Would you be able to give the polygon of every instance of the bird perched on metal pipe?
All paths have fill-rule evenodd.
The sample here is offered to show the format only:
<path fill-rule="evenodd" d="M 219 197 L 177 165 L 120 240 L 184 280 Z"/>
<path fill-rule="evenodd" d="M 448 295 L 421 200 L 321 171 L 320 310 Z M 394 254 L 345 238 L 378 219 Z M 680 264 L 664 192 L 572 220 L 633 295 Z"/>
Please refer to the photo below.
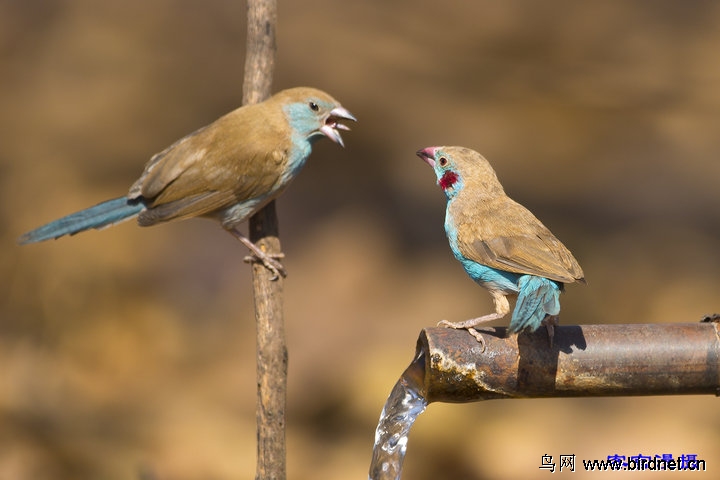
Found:
<path fill-rule="evenodd" d="M 444 320 L 439 324 L 454 328 L 466 329 L 484 345 L 483 337 L 474 327 L 486 322 L 502 318 L 510 312 L 507 296 L 518 295 L 508 332 L 515 333 L 525 330 L 536 331 L 543 323 L 547 326 L 551 345 L 554 325 L 560 312 L 559 297 L 566 283 L 580 282 L 585 283 L 583 271 L 571 253 L 530 211 L 507 196 L 489 162 L 477 152 L 467 148 L 454 146 L 450 147 L 429 147 L 418 151 L 417 155 L 432 167 L 437 177 L 437 182 L 447 197 L 445 229 L 452 252 L 471 278 L 490 292 L 496 312 L 462 322 L 452 323 Z"/>
<path fill-rule="evenodd" d="M 355 117 L 327 93 L 313 88 L 299 87 L 281 91 L 263 102 L 238 108 L 206 126 L 184 137 L 150 159 L 140 177 L 131 187 L 128 194 L 56 220 L 23 235 L 17 240 L 22 245 L 75 234 L 92 228 L 99 229 L 136 217 L 139 226 L 150 226 L 158 223 L 195 217 L 212 217 L 251 250 L 254 256 L 275 274 L 285 276 L 285 272 L 280 262 L 266 254 L 238 231 L 238 226 L 281 193 L 304 166 L 314 142 L 324 136 L 343 147 L 343 142 L 339 130 L 350 130 L 340 121 L 345 120 L 356 121 Z"/>

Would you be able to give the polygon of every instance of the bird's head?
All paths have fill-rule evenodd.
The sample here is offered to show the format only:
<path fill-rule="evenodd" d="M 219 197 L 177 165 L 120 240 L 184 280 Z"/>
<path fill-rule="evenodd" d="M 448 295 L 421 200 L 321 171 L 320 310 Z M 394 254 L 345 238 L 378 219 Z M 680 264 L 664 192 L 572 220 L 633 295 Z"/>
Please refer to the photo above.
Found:
<path fill-rule="evenodd" d="M 448 198 L 453 198 L 467 184 L 473 185 L 475 192 L 480 195 L 496 195 L 504 193 L 495 173 L 487 160 L 477 152 L 467 148 L 454 146 L 430 147 L 419 150 L 416 154 L 432 167 L 437 177 L 437 182 Z"/>
<path fill-rule="evenodd" d="M 280 102 L 290 125 L 296 134 L 312 143 L 323 136 L 342 146 L 344 146 L 339 130 L 351 130 L 341 122 L 343 120 L 356 121 L 355 117 L 337 101 L 325 92 L 317 89 L 306 87 L 298 87 L 282 91 L 275 95 L 274 99 Z"/>

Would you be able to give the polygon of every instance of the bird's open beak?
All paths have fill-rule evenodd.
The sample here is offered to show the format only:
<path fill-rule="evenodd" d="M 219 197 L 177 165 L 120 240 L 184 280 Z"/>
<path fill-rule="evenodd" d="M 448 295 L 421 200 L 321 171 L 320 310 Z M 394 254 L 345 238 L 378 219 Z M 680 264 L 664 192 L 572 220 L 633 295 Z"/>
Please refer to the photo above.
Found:
<path fill-rule="evenodd" d="M 344 148 L 344 144 L 342 138 L 338 130 L 345 130 L 349 132 L 350 128 L 338 122 L 342 120 L 358 121 L 347 109 L 341 107 L 337 107 L 331 110 L 325 121 L 325 123 L 320 129 L 321 132 L 331 140 Z"/>
<path fill-rule="evenodd" d="M 433 169 L 435 165 L 435 161 L 434 159 L 436 151 L 436 147 L 427 147 L 416 152 L 416 155 L 426 162 L 429 166 L 430 165 Z"/>

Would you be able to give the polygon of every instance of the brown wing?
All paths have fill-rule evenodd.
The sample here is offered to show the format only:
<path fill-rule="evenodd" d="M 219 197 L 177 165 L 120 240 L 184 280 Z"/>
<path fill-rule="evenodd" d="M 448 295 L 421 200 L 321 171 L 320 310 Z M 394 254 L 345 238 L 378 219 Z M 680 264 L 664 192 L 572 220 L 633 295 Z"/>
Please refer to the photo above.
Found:
<path fill-rule="evenodd" d="M 529 211 L 506 196 L 484 204 L 479 208 L 472 209 L 471 216 L 459 214 L 457 219 L 458 247 L 464 256 L 484 265 L 506 271 L 541 276 L 565 283 L 584 280 L 582 269 L 567 248 Z"/>
<path fill-rule="evenodd" d="M 261 112 L 248 106 L 222 117 L 212 124 L 185 137 L 153 157 L 147 165 L 143 174 L 131 188 L 129 194 L 130 198 L 144 197 L 148 207 L 139 220 L 142 225 L 150 225 L 159 222 L 204 215 L 266 193 L 275 185 L 284 166 L 289 141 L 288 136 L 281 133 L 284 125 L 284 118 Z"/>

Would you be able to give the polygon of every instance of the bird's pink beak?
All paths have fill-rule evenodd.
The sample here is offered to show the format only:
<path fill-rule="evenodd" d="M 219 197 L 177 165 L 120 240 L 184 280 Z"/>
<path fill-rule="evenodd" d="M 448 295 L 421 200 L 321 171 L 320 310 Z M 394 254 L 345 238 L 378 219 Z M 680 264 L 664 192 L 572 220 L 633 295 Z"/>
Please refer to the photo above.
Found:
<path fill-rule="evenodd" d="M 439 147 L 427 147 L 416 152 L 417 156 L 423 160 L 434 169 L 435 164 L 435 160 L 434 160 L 436 152 Z"/>
<path fill-rule="evenodd" d="M 325 123 L 319 130 L 332 141 L 344 147 L 344 144 L 341 136 L 338 130 L 345 130 L 349 132 L 350 128 L 338 122 L 342 120 L 358 121 L 347 109 L 341 107 L 337 107 L 331 110 L 325 121 Z"/>

